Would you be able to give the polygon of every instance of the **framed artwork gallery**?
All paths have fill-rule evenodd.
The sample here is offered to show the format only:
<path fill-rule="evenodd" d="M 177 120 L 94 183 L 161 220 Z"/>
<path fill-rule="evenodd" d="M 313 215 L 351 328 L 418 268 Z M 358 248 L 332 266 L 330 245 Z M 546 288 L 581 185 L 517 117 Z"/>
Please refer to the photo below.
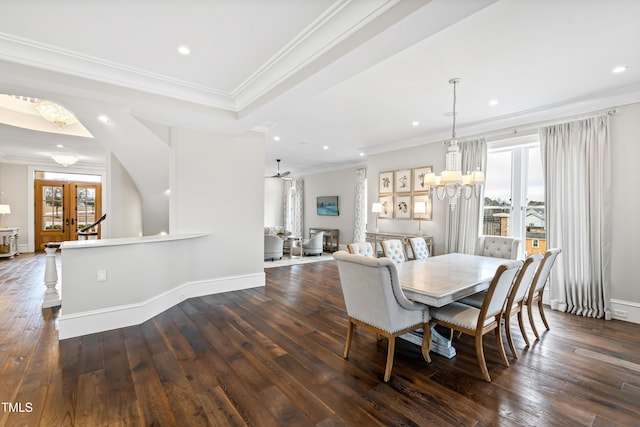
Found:
<path fill-rule="evenodd" d="M 432 196 L 429 190 L 429 186 L 425 184 L 425 176 L 433 171 L 433 166 L 422 166 L 411 169 L 411 168 L 380 172 L 378 183 L 378 201 L 382 207 L 382 211 L 378 214 L 378 218 L 383 219 L 397 219 L 432 220 Z M 422 212 L 414 213 L 414 207 L 417 202 L 425 202 L 426 212 Z"/>

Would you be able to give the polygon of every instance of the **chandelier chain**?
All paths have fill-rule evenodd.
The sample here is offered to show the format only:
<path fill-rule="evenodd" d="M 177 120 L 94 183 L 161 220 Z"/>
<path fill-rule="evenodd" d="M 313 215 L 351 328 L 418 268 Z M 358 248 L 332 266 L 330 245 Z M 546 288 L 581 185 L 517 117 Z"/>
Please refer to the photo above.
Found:
<path fill-rule="evenodd" d="M 455 129 L 456 123 L 456 86 L 457 82 L 455 79 L 452 81 L 453 87 L 453 109 L 452 116 L 453 114 L 452 127 L 452 139 L 454 139 L 455 141 L 456 135 Z"/>

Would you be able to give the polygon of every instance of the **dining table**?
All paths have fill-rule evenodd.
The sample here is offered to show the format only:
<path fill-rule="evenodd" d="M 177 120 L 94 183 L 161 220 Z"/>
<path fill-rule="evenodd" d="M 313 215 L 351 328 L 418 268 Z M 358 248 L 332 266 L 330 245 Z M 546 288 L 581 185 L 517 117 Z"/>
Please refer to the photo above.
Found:
<path fill-rule="evenodd" d="M 450 253 L 424 259 L 405 262 L 396 265 L 398 272 L 400 284 L 406 296 L 411 300 L 433 307 L 440 307 L 473 294 L 487 289 L 499 265 L 505 262 L 506 259 L 458 253 Z M 432 326 L 432 351 L 448 358 L 453 358 L 457 354 L 450 339 L 441 335 Z M 401 338 L 420 345 L 422 338 L 419 334 L 413 333 L 401 336 Z"/>

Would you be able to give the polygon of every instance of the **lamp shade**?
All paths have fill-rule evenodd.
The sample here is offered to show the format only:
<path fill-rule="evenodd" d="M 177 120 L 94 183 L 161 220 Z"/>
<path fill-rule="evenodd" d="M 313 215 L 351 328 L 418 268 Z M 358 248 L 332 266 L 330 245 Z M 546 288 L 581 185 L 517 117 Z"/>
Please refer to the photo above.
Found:
<path fill-rule="evenodd" d="M 429 186 L 436 185 L 436 174 L 434 173 L 427 173 L 424 178 L 424 184 Z"/>
<path fill-rule="evenodd" d="M 0 214 L 9 214 L 11 213 L 10 206 L 11 205 L 5 204 L 0 204 Z"/>
<path fill-rule="evenodd" d="M 382 204 L 380 203 L 373 203 L 372 205 L 371 212 L 374 213 L 378 213 L 382 212 Z"/>
<path fill-rule="evenodd" d="M 446 170 L 442 172 L 441 177 L 441 183 L 445 185 L 448 184 L 460 184 L 463 182 L 462 179 L 462 172 L 459 170 Z"/>
<path fill-rule="evenodd" d="M 427 213 L 426 204 L 425 202 L 415 202 L 414 205 L 414 213 L 420 214 Z"/>

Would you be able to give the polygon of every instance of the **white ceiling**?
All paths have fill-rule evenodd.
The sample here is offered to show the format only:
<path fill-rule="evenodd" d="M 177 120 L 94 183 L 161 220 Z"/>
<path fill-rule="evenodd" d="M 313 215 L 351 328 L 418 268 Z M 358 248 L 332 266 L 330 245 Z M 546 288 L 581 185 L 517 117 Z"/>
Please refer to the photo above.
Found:
<path fill-rule="evenodd" d="M 275 158 L 283 158 L 282 169 L 300 173 L 364 161 L 365 155 L 443 139 L 450 135 L 452 92 L 448 80 L 454 76 L 463 79 L 458 87 L 458 136 L 463 136 L 640 101 L 640 2 L 636 0 L 500 0 L 268 0 L 176 0 L 94 2 L 67 0 L 4 0 L 0 20 L 0 92 L 55 100 L 74 112 L 96 138 L 91 140 L 24 130 L 0 124 L 0 156 L 5 161 L 46 162 L 58 142 L 81 155 L 81 163 L 102 163 L 105 138 L 124 138 L 130 123 L 102 123 L 96 119 L 102 113 L 114 118 L 125 112 L 146 123 L 195 127 L 236 134 L 255 128 L 266 132 L 267 149 L 266 170 L 275 173 Z M 185 57 L 176 52 L 179 45 L 189 45 L 192 54 Z M 620 64 L 630 67 L 624 74 L 611 74 L 611 70 Z M 500 100 L 496 107 L 487 104 L 493 98 Z"/>

